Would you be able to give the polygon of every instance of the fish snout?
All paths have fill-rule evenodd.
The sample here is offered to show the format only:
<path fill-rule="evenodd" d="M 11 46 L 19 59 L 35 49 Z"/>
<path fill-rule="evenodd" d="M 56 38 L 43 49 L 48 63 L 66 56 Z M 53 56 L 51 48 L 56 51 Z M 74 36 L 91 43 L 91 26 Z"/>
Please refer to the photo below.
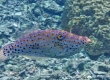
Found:
<path fill-rule="evenodd" d="M 86 43 L 88 43 L 92 41 L 87 37 L 85 37 Z"/>

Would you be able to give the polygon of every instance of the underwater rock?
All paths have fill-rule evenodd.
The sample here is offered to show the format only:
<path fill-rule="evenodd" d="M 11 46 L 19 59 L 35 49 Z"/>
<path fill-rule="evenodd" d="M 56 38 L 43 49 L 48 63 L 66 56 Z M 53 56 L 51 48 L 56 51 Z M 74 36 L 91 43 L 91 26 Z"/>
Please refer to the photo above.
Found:
<path fill-rule="evenodd" d="M 37 17 L 41 15 L 41 10 L 39 8 L 35 7 L 33 10 L 33 13 L 35 17 Z"/>
<path fill-rule="evenodd" d="M 28 0 L 29 3 L 36 3 L 38 1 L 36 0 Z"/>
<path fill-rule="evenodd" d="M 99 68 L 98 69 L 99 71 L 108 72 L 110 71 L 110 67 L 106 66 L 108 65 L 103 66 L 105 65 L 101 65 L 97 67 Z"/>
<path fill-rule="evenodd" d="M 106 76 L 106 79 L 109 80 L 110 80 L 110 74 L 109 72 Z"/>
<path fill-rule="evenodd" d="M 14 40 L 20 37 L 21 37 L 21 35 L 30 31 L 32 31 L 36 29 L 50 29 L 57 28 L 57 26 L 59 26 L 61 22 L 60 21 L 61 16 L 60 16 L 63 10 L 63 7 L 58 4 L 54 1 L 50 0 L 47 1 L 43 0 L 17 0 L 19 1 L 15 0 L 2 0 L 0 3 L 0 29 L 1 27 L 0 32 L 0 38 L 4 38 L 8 40 L 10 42 L 11 42 L 10 37 Z M 3 41 L 1 45 L 7 43 Z M 55 18 L 56 15 L 57 17 L 57 19 L 53 19 Z M 45 11 L 46 10 L 48 11 Z M 51 20 L 48 20 L 49 19 Z"/>
<path fill-rule="evenodd" d="M 67 0 L 54 0 L 57 4 L 62 5 L 64 5 L 66 1 Z"/>
<path fill-rule="evenodd" d="M 110 27 L 109 21 L 110 23 L 110 7 L 109 3 L 110 3 L 108 0 L 107 1 L 99 0 L 87 0 L 89 1 L 85 0 L 81 1 L 82 0 L 67 0 L 65 4 L 65 5 L 64 11 L 62 17 L 62 21 L 61 25 L 64 30 L 71 31 L 73 33 L 79 34 L 80 35 L 84 35 L 88 36 L 91 40 L 91 43 L 86 46 L 86 52 L 91 56 L 95 56 L 100 55 L 106 53 L 110 53 L 110 29 L 109 25 Z"/>
<path fill-rule="evenodd" d="M 44 10 L 45 11 L 50 14 L 56 14 L 60 15 L 61 14 L 63 10 L 62 7 L 55 3 L 55 1 L 45 1 L 43 6 Z M 51 4 L 50 5 L 50 3 L 51 3 Z"/>

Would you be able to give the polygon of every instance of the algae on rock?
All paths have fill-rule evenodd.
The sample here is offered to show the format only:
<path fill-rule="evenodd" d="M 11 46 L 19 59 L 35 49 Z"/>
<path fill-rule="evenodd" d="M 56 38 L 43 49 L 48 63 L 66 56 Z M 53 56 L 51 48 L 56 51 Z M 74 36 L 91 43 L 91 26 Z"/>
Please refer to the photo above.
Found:
<path fill-rule="evenodd" d="M 106 0 L 87 0 L 89 1 L 85 0 L 67 0 L 66 2 L 64 11 L 62 17 L 62 23 L 61 25 L 64 30 L 71 31 L 73 33 L 80 35 L 87 36 L 91 39 L 91 43 L 87 45 L 85 49 L 86 49 L 86 52 L 90 55 L 94 56 L 99 55 L 105 53 L 110 53 L 110 25 L 109 21 L 110 23 L 110 1 L 108 0 L 104 1 Z"/>

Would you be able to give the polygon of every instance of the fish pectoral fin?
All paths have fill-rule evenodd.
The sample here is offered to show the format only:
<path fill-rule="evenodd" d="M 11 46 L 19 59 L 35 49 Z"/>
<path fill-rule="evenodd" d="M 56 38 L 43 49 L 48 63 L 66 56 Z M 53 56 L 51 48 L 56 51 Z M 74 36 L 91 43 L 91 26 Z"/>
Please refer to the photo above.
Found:
<path fill-rule="evenodd" d="M 22 55 L 24 58 L 28 59 L 32 59 L 36 60 L 36 56 L 34 56 Z"/>
<path fill-rule="evenodd" d="M 38 62 L 36 63 L 42 64 L 46 63 L 49 58 L 47 57 L 42 57 L 36 56 L 38 57 L 34 56 L 22 56 L 25 57 L 27 59 L 36 60 Z"/>
<path fill-rule="evenodd" d="M 28 56 L 24 55 L 22 56 L 27 59 L 32 59 Z"/>
<path fill-rule="evenodd" d="M 24 58 L 29 59 L 40 61 L 43 60 L 48 59 L 48 57 L 46 57 L 34 56 L 26 55 L 22 55 Z"/>

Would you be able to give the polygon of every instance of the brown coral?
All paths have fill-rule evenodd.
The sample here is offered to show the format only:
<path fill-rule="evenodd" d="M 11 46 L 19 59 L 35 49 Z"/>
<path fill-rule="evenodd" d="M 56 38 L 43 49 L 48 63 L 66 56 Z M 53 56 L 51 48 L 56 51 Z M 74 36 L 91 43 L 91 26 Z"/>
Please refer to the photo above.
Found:
<path fill-rule="evenodd" d="M 62 25 L 61 25 L 63 28 L 64 29 L 80 35 L 89 36 L 87 37 L 91 38 L 91 40 L 92 42 L 86 46 L 86 50 L 88 54 L 93 56 L 95 55 L 99 55 L 105 53 L 110 53 L 110 25 L 109 21 L 110 23 L 110 1 L 108 0 L 67 0 L 62 18 Z"/>

